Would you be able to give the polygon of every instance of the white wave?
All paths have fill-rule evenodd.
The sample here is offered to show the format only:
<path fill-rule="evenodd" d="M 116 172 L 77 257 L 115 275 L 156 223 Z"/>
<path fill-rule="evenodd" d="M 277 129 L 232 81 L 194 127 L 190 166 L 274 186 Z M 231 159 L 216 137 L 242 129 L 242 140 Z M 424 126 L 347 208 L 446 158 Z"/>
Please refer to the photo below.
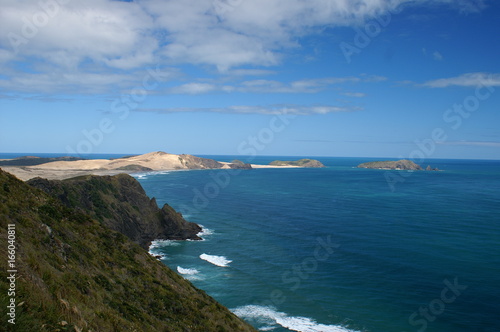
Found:
<path fill-rule="evenodd" d="M 180 274 L 187 275 L 194 275 L 199 273 L 200 272 L 196 269 L 192 268 L 183 268 L 179 266 L 177 266 L 177 270 Z"/>
<path fill-rule="evenodd" d="M 163 175 L 171 173 L 173 171 L 145 171 L 147 172 L 142 172 L 134 173 L 130 174 L 130 175 L 138 180 L 143 180 L 148 179 L 149 176 Z"/>
<path fill-rule="evenodd" d="M 178 241 L 174 240 L 153 240 L 149 248 L 150 252 L 153 249 L 169 246 L 178 246 L 182 244 Z"/>
<path fill-rule="evenodd" d="M 147 175 L 148 174 L 134 173 L 136 174 L 132 174 L 130 175 L 138 180 L 143 180 L 148 178 Z"/>
<path fill-rule="evenodd" d="M 205 239 L 204 237 L 206 237 L 210 235 L 214 234 L 214 231 L 200 224 L 198 224 L 202 229 L 197 235 L 202 238 Z"/>
<path fill-rule="evenodd" d="M 232 261 L 223 256 L 221 256 L 209 255 L 204 253 L 199 256 L 200 258 L 213 264 L 220 267 L 228 267 L 229 265 Z"/>
<path fill-rule="evenodd" d="M 290 316 L 285 313 L 277 311 L 270 307 L 255 305 L 247 305 L 230 310 L 238 316 L 244 319 L 253 319 L 268 326 L 263 327 L 263 330 L 270 330 L 274 324 L 274 326 L 279 325 L 292 331 L 305 332 L 357 332 L 357 331 L 348 329 L 341 326 L 320 324 L 310 318 L 304 317 L 298 317 Z"/>

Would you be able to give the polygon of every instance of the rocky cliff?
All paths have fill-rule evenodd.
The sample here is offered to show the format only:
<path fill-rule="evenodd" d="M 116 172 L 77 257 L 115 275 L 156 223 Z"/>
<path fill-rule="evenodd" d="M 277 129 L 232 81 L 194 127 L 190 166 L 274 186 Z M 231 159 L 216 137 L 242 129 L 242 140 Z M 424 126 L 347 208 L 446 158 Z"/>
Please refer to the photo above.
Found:
<path fill-rule="evenodd" d="M 131 179 L 121 176 L 100 181 L 94 178 L 78 179 L 62 183 L 49 183 L 38 180 L 38 185 L 58 195 L 50 195 L 0 170 L 0 257 L 0 267 L 1 271 L 14 270 L 12 279 L 0 278 L 0 305 L 5 309 L 10 303 L 14 303 L 9 312 L 14 315 L 15 325 L 7 322 L 11 316 L 4 315 L 0 330 L 19 331 L 98 331 L 201 331 L 256 331 L 210 297 L 151 256 L 145 250 L 122 234 L 107 227 L 97 218 L 111 218 L 100 214 L 104 212 L 120 211 L 102 209 L 101 203 L 119 204 L 105 200 L 117 197 L 124 199 L 135 209 L 133 200 L 129 200 L 123 190 L 130 185 L 133 191 L 138 189 Z M 96 197 L 78 197 L 82 194 L 92 196 L 100 192 L 105 192 L 100 203 Z M 84 183 L 90 183 L 96 186 L 94 190 L 87 191 Z M 122 217 L 128 219 L 126 208 Z M 13 257 L 8 267 L 9 254 Z M 71 185 L 79 188 L 71 191 Z M 79 207 L 77 202 L 86 202 Z M 7 247 L 10 240 L 12 248 Z"/>
<path fill-rule="evenodd" d="M 100 221 L 106 226 L 125 235 L 144 248 L 148 247 L 152 240 L 163 239 L 183 240 L 187 239 L 200 240 L 197 234 L 202 230 L 198 225 L 186 221 L 183 217 L 167 204 L 159 210 L 155 198 L 151 199 L 147 196 L 139 182 L 129 175 L 120 174 L 113 176 L 84 176 L 60 181 L 38 178 L 30 180 L 28 184 L 42 190 L 56 198 L 68 207 L 82 209 L 93 218 Z"/>

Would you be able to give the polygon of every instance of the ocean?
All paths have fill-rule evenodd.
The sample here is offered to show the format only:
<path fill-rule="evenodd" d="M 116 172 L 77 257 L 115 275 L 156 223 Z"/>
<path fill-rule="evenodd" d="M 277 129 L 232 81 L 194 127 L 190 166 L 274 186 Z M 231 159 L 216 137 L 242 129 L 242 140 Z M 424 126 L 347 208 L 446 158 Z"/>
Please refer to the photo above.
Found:
<path fill-rule="evenodd" d="M 432 167 L 438 167 L 441 171 L 412 172 L 359 169 L 354 166 L 362 162 L 376 160 L 369 158 L 317 158 L 328 167 L 319 169 L 277 169 L 180 171 L 147 173 L 135 175 L 150 196 L 156 197 L 159 205 L 167 203 L 182 213 L 187 220 L 201 224 L 204 228 L 203 241 L 156 241 L 151 248 L 151 252 L 162 256 L 161 261 L 262 331 L 340 331 L 402 332 L 406 331 L 500 332 L 500 161 L 460 160 L 428 160 Z M 276 159 L 291 159 L 284 157 L 258 157 L 252 162 L 264 164 Z M 232 161 L 232 156 L 206 156 L 225 161 Z"/>
<path fill-rule="evenodd" d="M 155 241 L 150 249 L 151 253 L 162 256 L 161 261 L 262 331 L 343 332 L 359 331 L 368 332 L 500 332 L 500 161 L 474 160 L 444 160 L 430 159 L 425 162 L 442 170 L 429 172 L 388 171 L 355 168 L 359 163 L 384 159 L 364 158 L 316 158 L 328 167 L 319 169 L 197 170 L 142 173 L 135 175 L 150 197 L 155 197 L 160 206 L 166 203 L 183 213 L 184 217 L 203 226 L 202 241 Z M 253 163 L 266 164 L 273 160 L 295 160 L 299 157 L 262 156 L 254 158 Z M 204 156 L 223 161 L 246 158 L 239 156 Z M 97 155 L 92 158 L 120 157 L 121 155 Z M 2 154 L 3 159 L 27 154 Z"/>

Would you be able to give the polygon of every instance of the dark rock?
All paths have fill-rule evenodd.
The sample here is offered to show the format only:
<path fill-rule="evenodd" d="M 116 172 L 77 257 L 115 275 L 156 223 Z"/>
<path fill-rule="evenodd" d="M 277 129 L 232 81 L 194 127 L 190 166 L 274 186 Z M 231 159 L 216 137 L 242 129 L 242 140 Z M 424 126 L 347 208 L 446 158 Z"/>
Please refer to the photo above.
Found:
<path fill-rule="evenodd" d="M 229 164 L 228 164 L 230 168 L 235 169 L 252 169 L 252 168 L 251 164 L 242 162 L 243 161 L 238 160 L 234 160 Z"/>
<path fill-rule="evenodd" d="M 212 159 L 203 158 L 194 156 L 193 155 L 181 154 L 180 156 L 179 154 L 179 159 L 183 165 L 187 167 L 189 169 L 218 169 L 223 167 L 224 165 Z"/>

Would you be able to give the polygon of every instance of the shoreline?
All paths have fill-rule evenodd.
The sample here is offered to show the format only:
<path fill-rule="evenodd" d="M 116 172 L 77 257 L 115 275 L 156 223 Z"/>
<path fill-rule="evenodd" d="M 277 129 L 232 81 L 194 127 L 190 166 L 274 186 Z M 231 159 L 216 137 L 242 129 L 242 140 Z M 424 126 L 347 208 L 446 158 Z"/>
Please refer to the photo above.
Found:
<path fill-rule="evenodd" d="M 56 168 L 52 169 L 44 168 L 39 168 L 31 166 L 0 166 L 0 169 L 14 175 L 22 181 L 26 181 L 38 177 L 50 180 L 63 180 L 80 176 L 91 175 L 104 176 L 108 175 L 127 174 L 131 175 L 136 174 L 145 174 L 166 171 L 179 171 L 202 170 L 218 170 L 216 169 L 162 169 L 146 171 L 119 170 L 101 169 L 68 169 Z M 278 169 L 303 168 L 299 166 L 279 166 L 265 165 L 251 164 L 252 169 Z M 227 170 L 230 168 L 222 168 L 221 169 Z"/>

